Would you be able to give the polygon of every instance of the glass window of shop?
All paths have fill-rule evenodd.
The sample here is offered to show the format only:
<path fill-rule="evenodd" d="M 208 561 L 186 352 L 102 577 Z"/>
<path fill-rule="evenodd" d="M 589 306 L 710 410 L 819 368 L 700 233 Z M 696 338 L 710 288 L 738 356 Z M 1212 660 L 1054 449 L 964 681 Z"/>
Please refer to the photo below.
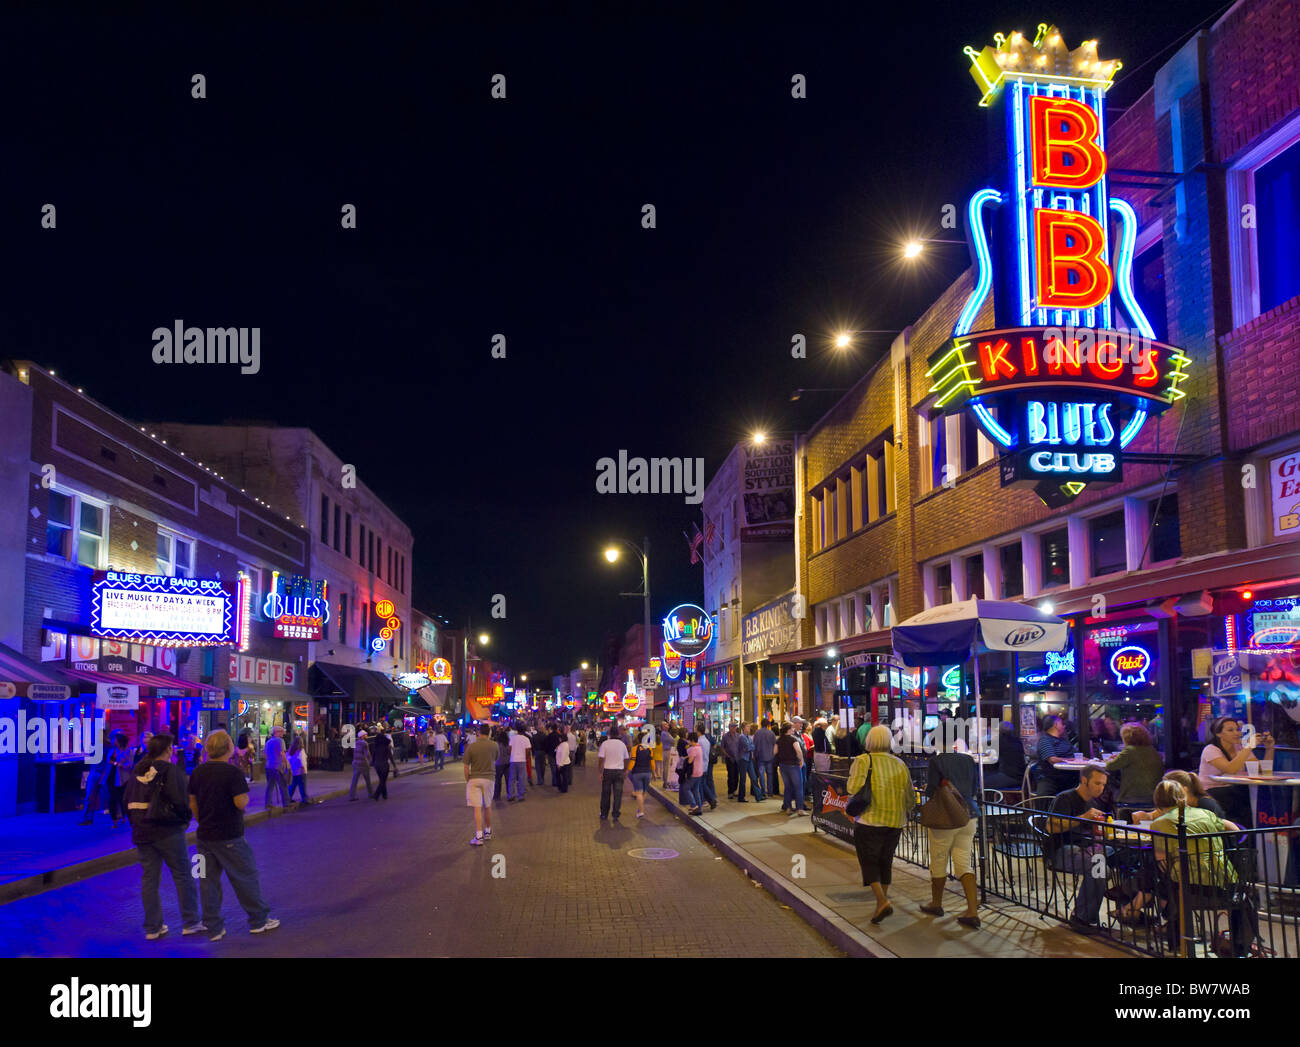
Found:
<path fill-rule="evenodd" d="M 1127 565 L 1125 535 L 1124 512 L 1120 509 L 1087 521 L 1091 577 L 1096 577 L 1124 570 Z"/>
<path fill-rule="evenodd" d="M 1001 570 L 1001 598 L 1008 599 L 1023 595 L 1024 590 L 1023 549 L 1022 543 L 1018 540 L 998 548 Z"/>
<path fill-rule="evenodd" d="M 1069 552 L 1068 529 L 1063 527 L 1043 534 L 1040 539 L 1041 553 L 1042 580 L 1041 585 L 1044 589 L 1069 584 Z"/>
<path fill-rule="evenodd" d="M 1178 496 L 1172 493 L 1153 500 L 1149 503 L 1150 549 L 1145 565 L 1176 559 L 1181 556 L 1181 541 Z"/>
<path fill-rule="evenodd" d="M 1157 749 L 1166 754 L 1168 739 L 1165 698 L 1160 689 L 1159 659 L 1162 645 L 1159 622 L 1151 619 L 1135 619 L 1087 628 L 1082 653 L 1086 712 L 1094 754 L 1121 749 L 1120 728 L 1126 722 L 1139 722 L 1147 729 Z"/>
<path fill-rule="evenodd" d="M 1075 686 L 1076 655 L 1072 645 L 1063 653 L 1023 653 L 1018 656 L 1017 682 L 1019 695 L 1018 714 L 1013 720 L 1027 753 L 1031 753 L 1036 745 L 1042 721 L 1049 715 L 1061 716 L 1067 724 L 1067 737 L 1077 740 L 1078 734 L 1075 718 Z"/>
<path fill-rule="evenodd" d="M 937 606 L 951 603 L 953 598 L 952 585 L 952 575 L 951 564 L 946 561 L 935 566 L 934 570 L 935 584 L 935 600 Z"/>
<path fill-rule="evenodd" d="M 965 558 L 964 564 L 965 572 L 966 592 L 967 598 L 985 598 L 984 585 L 984 567 L 983 554 L 979 553 Z"/>

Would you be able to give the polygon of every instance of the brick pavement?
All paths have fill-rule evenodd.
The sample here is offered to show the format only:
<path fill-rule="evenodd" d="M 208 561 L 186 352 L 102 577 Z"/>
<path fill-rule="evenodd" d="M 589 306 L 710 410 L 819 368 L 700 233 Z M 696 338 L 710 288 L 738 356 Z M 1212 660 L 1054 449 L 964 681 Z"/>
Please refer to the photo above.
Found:
<path fill-rule="evenodd" d="M 631 792 L 626 790 L 623 826 L 603 828 L 598 824 L 598 779 L 594 764 L 576 769 L 574 789 L 564 797 L 551 788 L 529 790 L 525 804 L 494 807 L 498 837 L 483 849 L 467 846 L 473 829 L 459 766 L 450 764 L 444 771 L 391 781 L 389 803 L 337 800 L 247 829 L 261 871 L 264 894 L 283 926 L 270 934 L 253 937 L 226 886 L 227 939 L 217 944 L 180 937 L 175 892 L 164 873 L 162 899 L 171 934 L 156 943 L 143 940 L 138 867 L 114 871 L 0 907 L 0 949 L 5 955 L 80 956 L 648 956 L 837 956 L 837 950 L 652 801 L 645 821 L 636 822 Z M 681 854 L 670 861 L 637 860 L 626 853 L 634 847 L 668 847 Z M 504 858 L 505 878 L 493 877 L 497 854 Z"/>

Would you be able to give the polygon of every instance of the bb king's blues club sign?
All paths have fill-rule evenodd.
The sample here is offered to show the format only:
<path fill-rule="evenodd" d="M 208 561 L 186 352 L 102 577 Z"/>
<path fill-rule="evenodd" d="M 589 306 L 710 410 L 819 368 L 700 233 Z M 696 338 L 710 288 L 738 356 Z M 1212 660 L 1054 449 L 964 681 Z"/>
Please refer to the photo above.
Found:
<path fill-rule="evenodd" d="M 996 47 L 966 48 L 984 105 L 1004 104 L 1009 163 L 1005 185 L 975 192 L 967 208 L 967 234 L 977 272 L 976 285 L 953 328 L 951 340 L 928 358 L 929 408 L 942 414 L 972 411 L 985 435 L 999 448 L 1003 486 L 1031 486 L 1050 506 L 1066 503 L 1091 483 L 1120 481 L 1124 454 L 1149 417 L 1181 399 L 1189 358 L 1176 348 L 1158 341 L 1132 290 L 1132 269 L 1138 219 L 1131 205 L 1108 194 L 1103 99 L 1121 63 L 1097 58 L 1095 40 L 1069 51 L 1056 28 L 1041 25 L 1033 42 L 1019 33 L 995 35 Z M 990 294 L 996 319 L 991 329 L 971 330 Z"/>

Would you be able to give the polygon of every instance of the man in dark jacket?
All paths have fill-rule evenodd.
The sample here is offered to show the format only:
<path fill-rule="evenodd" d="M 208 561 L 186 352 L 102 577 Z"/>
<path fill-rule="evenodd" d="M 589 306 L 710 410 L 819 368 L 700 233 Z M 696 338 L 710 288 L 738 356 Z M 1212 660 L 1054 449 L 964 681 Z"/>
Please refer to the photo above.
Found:
<path fill-rule="evenodd" d="M 388 798 L 387 787 L 387 779 L 392 763 L 392 749 L 391 742 L 386 732 L 381 727 L 371 747 L 371 758 L 378 777 L 378 784 L 371 798 L 375 800 Z"/>
<path fill-rule="evenodd" d="M 172 740 L 169 734 L 158 734 L 150 738 L 145 756 L 132 769 L 126 785 L 126 809 L 142 868 L 142 898 L 145 915 L 146 938 L 154 941 L 167 933 L 160 897 L 161 870 L 164 863 L 168 866 L 177 890 L 182 918 L 182 935 L 190 935 L 208 930 L 200 921 L 198 892 L 191 874 L 185 832 L 191 820 L 186 775 L 181 767 L 172 763 Z M 152 802 L 155 815 L 149 816 Z"/>

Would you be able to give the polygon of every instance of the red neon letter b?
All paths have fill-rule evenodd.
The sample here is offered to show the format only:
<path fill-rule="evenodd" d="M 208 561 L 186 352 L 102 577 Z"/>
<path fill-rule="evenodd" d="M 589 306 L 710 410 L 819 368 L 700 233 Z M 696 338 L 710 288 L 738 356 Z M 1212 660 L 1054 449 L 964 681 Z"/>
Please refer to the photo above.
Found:
<path fill-rule="evenodd" d="M 1076 212 L 1052 210 L 1035 211 L 1035 246 L 1037 277 L 1037 305 L 1044 308 L 1087 309 L 1097 306 L 1109 296 L 1113 287 L 1113 277 L 1104 260 L 1105 236 L 1100 224 L 1092 217 Z"/>
<path fill-rule="evenodd" d="M 1072 189 L 1086 189 L 1096 184 L 1106 173 L 1106 155 L 1095 142 L 1101 133 L 1096 113 L 1084 103 L 1070 99 L 1035 96 L 1030 98 L 1031 177 L 1033 185 Z"/>

